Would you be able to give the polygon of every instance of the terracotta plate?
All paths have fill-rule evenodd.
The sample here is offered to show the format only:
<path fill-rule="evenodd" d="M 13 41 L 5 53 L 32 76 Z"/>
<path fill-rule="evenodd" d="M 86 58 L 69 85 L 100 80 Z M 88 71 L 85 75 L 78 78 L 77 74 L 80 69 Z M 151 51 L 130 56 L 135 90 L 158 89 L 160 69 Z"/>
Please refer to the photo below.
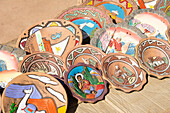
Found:
<path fill-rule="evenodd" d="M 170 17 L 170 4 L 169 0 L 157 0 L 156 6 L 155 4 L 154 7 L 155 10 L 160 10 L 164 11 L 167 15 L 168 16 Z"/>
<path fill-rule="evenodd" d="M 131 56 L 119 53 L 112 53 L 108 55 L 102 60 L 102 69 L 104 74 L 104 78 L 107 79 L 110 84 L 117 89 L 120 89 L 124 91 L 125 92 L 137 91 L 141 90 L 143 86 L 146 82 L 146 72 L 140 68 L 136 60 Z"/>
<path fill-rule="evenodd" d="M 20 62 L 22 59 L 26 54 L 26 52 L 21 49 L 12 47 L 13 46 L 5 45 L 0 44 L 0 52 L 1 50 L 6 51 L 15 56 L 18 62 Z"/>
<path fill-rule="evenodd" d="M 97 68 L 100 68 L 102 58 L 105 56 L 105 53 L 100 50 L 99 48 L 89 45 L 80 45 L 82 46 L 77 46 L 69 52 L 68 53 L 66 57 L 65 58 L 65 63 L 67 70 L 70 66 L 78 64 L 79 63 L 83 63 L 92 65 Z"/>
<path fill-rule="evenodd" d="M 85 102 L 89 102 L 93 103 L 99 100 L 103 99 L 104 96 L 107 92 L 106 81 L 103 80 L 102 77 L 101 73 L 94 67 L 93 66 L 80 63 L 80 64 L 75 65 L 70 67 L 68 71 L 65 75 L 65 76 L 64 80 L 66 85 L 68 86 L 72 93 L 74 97 L 75 97 L 81 101 Z"/>
<path fill-rule="evenodd" d="M 84 2 L 83 5 L 92 6 L 98 7 L 99 8 L 103 11 L 108 15 L 110 16 L 114 23 L 119 23 L 123 22 L 123 21 L 125 17 L 126 16 L 132 13 L 133 10 L 138 9 L 136 2 L 132 0 L 88 0 Z"/>
<path fill-rule="evenodd" d="M 170 25 L 169 25 L 167 30 L 166 33 L 166 34 L 168 38 L 168 42 L 170 43 Z"/>
<path fill-rule="evenodd" d="M 94 33 L 96 30 L 105 26 L 110 23 L 111 23 L 111 20 L 108 15 L 107 15 L 99 9 L 94 7 L 84 6 L 78 6 L 76 7 L 72 7 L 66 10 L 57 17 L 57 18 L 62 19 L 68 20 L 79 26 L 79 27 L 82 31 L 83 35 L 83 39 L 85 39 L 89 37 L 93 37 Z"/>
<path fill-rule="evenodd" d="M 139 29 L 141 30 L 141 32 L 149 37 L 151 36 L 155 36 L 156 38 L 163 39 L 167 41 L 168 39 L 165 34 L 166 29 L 167 31 L 167 26 L 170 24 L 170 20 L 168 16 L 162 11 L 156 11 L 152 9 L 141 9 L 139 10 L 135 10 L 130 16 L 125 19 L 125 20 L 130 26 L 134 26 Z"/>
<path fill-rule="evenodd" d="M 25 51 L 32 53 L 39 51 L 42 52 L 47 51 L 52 53 L 56 55 L 62 56 L 66 55 L 66 51 L 70 50 L 71 49 L 77 45 L 76 37 L 74 36 L 72 32 L 64 27 L 47 27 L 38 31 L 31 35 L 31 36 L 26 42 L 25 47 Z"/>
<path fill-rule="evenodd" d="M 17 47 L 22 48 L 20 49 L 25 49 L 25 44 L 28 38 L 37 31 L 44 28 L 49 27 L 64 27 L 69 30 L 75 35 L 76 39 L 76 44 L 79 45 L 82 43 L 82 35 L 81 31 L 78 27 L 78 26 L 73 23 L 72 22 L 60 19 L 53 19 L 49 20 L 44 20 L 29 27 L 25 30 L 22 33 L 19 37 L 17 41 Z"/>
<path fill-rule="evenodd" d="M 3 112 L 1 111 L 2 103 L 2 98 L 0 93 L 0 112 Z"/>
<path fill-rule="evenodd" d="M 63 79 L 63 78 L 65 71 L 64 67 L 64 63 L 61 57 L 55 55 L 48 52 L 38 52 L 31 54 L 24 57 L 23 61 L 20 63 L 19 70 L 20 71 L 23 73 L 32 72 L 43 72 L 51 75 L 58 78 Z"/>
<path fill-rule="evenodd" d="M 142 34 L 140 30 L 136 29 L 137 28 L 124 24 L 126 23 L 122 23 L 120 24 L 115 25 L 113 24 L 108 24 L 110 25 L 105 28 L 99 29 L 95 32 L 95 37 L 92 41 L 91 39 L 91 45 L 93 45 L 99 48 L 107 54 L 112 53 L 117 53 L 119 52 L 131 55 L 131 56 L 135 56 L 135 48 L 136 46 L 142 38 L 146 38 L 146 36 Z"/>
<path fill-rule="evenodd" d="M 21 72 L 17 72 L 16 70 L 8 70 L 10 71 L 5 70 L 1 72 L 0 73 L 0 89 L 3 88 L 5 88 L 8 83 L 9 82 L 14 78 L 22 74 Z"/>
<path fill-rule="evenodd" d="M 21 113 L 26 111 L 27 112 L 33 112 L 38 111 L 42 113 L 65 113 L 67 109 L 67 105 L 68 99 L 67 101 L 67 96 L 66 92 L 64 88 L 59 81 L 52 77 L 46 74 L 42 73 L 32 73 L 34 72 L 30 73 L 23 74 L 15 78 L 8 84 L 3 93 L 2 98 L 2 108 L 4 113 L 10 112 L 14 112 Z"/>
<path fill-rule="evenodd" d="M 160 79 L 166 77 L 170 77 L 170 45 L 165 41 L 160 39 L 154 38 L 146 38 L 148 39 L 143 39 L 136 48 L 136 57 L 138 60 L 140 64 L 148 73 L 157 77 Z"/>
<path fill-rule="evenodd" d="M 15 56 L 8 52 L 3 50 L 0 50 L 0 72 L 1 72 L 5 70 L 14 70 L 18 71 L 18 62 Z"/>

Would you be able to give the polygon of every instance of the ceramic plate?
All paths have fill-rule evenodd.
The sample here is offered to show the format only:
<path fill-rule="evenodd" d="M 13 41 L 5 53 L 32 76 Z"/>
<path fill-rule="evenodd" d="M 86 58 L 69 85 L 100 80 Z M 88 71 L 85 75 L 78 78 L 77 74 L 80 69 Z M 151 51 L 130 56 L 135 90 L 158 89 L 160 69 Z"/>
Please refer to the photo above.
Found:
<path fill-rule="evenodd" d="M 168 41 L 170 44 L 170 26 L 169 24 L 167 31 L 166 32 L 166 36 L 168 37 Z"/>
<path fill-rule="evenodd" d="M 126 16 L 132 13 L 133 10 L 138 9 L 136 2 L 135 2 L 131 0 L 88 0 L 84 2 L 83 5 L 90 6 L 94 6 L 99 8 L 108 15 L 110 16 L 114 23 L 119 23 L 123 22 L 123 21 L 125 17 Z"/>
<path fill-rule="evenodd" d="M 5 70 L 14 70 L 18 71 L 18 62 L 15 56 L 8 52 L 3 50 L 0 50 L 0 72 L 1 72 Z"/>
<path fill-rule="evenodd" d="M 146 72 L 140 68 L 137 62 L 132 56 L 121 53 L 112 53 L 108 55 L 102 60 L 102 69 L 104 74 L 104 78 L 107 79 L 114 88 L 123 90 L 125 92 L 137 91 L 141 90 L 143 86 L 146 82 Z"/>
<path fill-rule="evenodd" d="M 9 82 L 14 78 L 22 74 L 21 72 L 17 72 L 16 70 L 11 70 L 7 71 L 9 70 L 5 70 L 1 72 L 0 73 L 0 79 L 1 77 L 0 82 L 0 89 L 3 88 L 5 88 L 8 83 Z"/>
<path fill-rule="evenodd" d="M 79 26 L 79 27 L 82 31 L 83 35 L 83 39 L 88 41 L 90 40 L 89 37 L 93 38 L 94 32 L 98 29 L 103 27 L 107 25 L 105 24 L 111 23 L 111 20 L 108 15 L 107 15 L 99 9 L 94 7 L 84 6 L 79 6 L 75 7 L 72 7 L 64 11 L 56 18 L 68 20 Z M 84 44 L 86 44 L 85 42 Z M 89 45 L 89 42 L 88 43 Z"/>
<path fill-rule="evenodd" d="M 160 10 L 165 12 L 167 15 L 168 16 L 170 17 L 170 4 L 169 0 L 157 0 L 156 6 L 155 4 L 154 7 L 155 10 Z"/>
<path fill-rule="evenodd" d="M 8 84 L 3 93 L 2 98 L 2 108 L 4 113 L 11 112 L 15 112 L 20 113 L 25 112 L 32 113 L 30 112 L 49 113 L 65 113 L 67 109 L 67 105 L 68 99 L 67 101 L 67 96 L 66 92 L 64 88 L 59 81 L 49 75 L 42 73 L 37 73 L 34 72 L 30 73 L 23 74 L 15 78 Z"/>
<path fill-rule="evenodd" d="M 65 75 L 65 76 L 64 80 L 66 85 L 68 86 L 72 93 L 74 97 L 75 97 L 81 101 L 85 102 L 89 102 L 93 103 L 99 100 L 103 99 L 104 96 L 107 92 L 106 81 L 103 80 L 102 77 L 101 73 L 94 67 L 93 66 L 80 63 L 80 64 L 75 65 L 70 67 L 68 71 Z"/>
<path fill-rule="evenodd" d="M 5 45 L 0 44 L 0 51 L 5 51 L 14 56 L 16 57 L 14 58 L 16 58 L 18 62 L 22 61 L 23 58 L 26 54 L 26 52 L 21 49 L 12 47 L 13 46 Z M 2 55 L 2 54 L 1 53 L 1 55 Z"/>
<path fill-rule="evenodd" d="M 130 16 L 125 19 L 126 22 L 131 26 L 133 26 L 141 30 L 142 33 L 148 36 L 148 37 L 153 36 L 157 38 L 162 39 L 167 41 L 168 39 L 165 34 L 165 32 L 167 29 L 167 27 L 170 23 L 170 18 L 168 17 L 167 16 L 164 12 L 160 11 L 156 11 L 152 9 L 142 9 L 138 10 L 135 10 Z"/>
<path fill-rule="evenodd" d="M 25 51 L 30 52 L 28 53 L 33 53 L 38 51 L 41 52 L 47 51 L 52 53 L 56 55 L 62 56 L 62 57 L 66 55 L 67 52 L 65 51 L 68 51 L 77 45 L 76 37 L 74 36 L 72 32 L 64 27 L 48 27 L 41 29 L 33 34 L 31 36 L 26 42 L 25 47 Z"/>
<path fill-rule="evenodd" d="M 74 34 L 76 39 L 74 40 L 76 41 L 75 44 L 77 45 L 81 45 L 82 41 L 82 34 L 80 29 L 73 23 L 72 22 L 60 19 L 52 19 L 50 20 L 44 20 L 29 27 L 25 30 L 22 33 L 19 37 L 17 41 L 17 47 L 18 47 L 24 50 L 25 49 L 25 45 L 28 38 L 37 31 L 44 28 L 49 27 L 64 27 L 69 30 Z M 53 39 L 55 39 L 55 35 L 57 39 L 57 34 L 55 33 L 53 37 Z"/>
<path fill-rule="evenodd" d="M 43 72 L 51 75 L 58 78 L 63 79 L 64 74 L 65 72 L 63 59 L 58 56 L 55 55 L 48 52 L 38 52 L 36 53 L 35 53 L 25 56 L 23 60 L 20 64 L 19 69 L 19 71 L 23 73 L 32 72 Z"/>
<path fill-rule="evenodd" d="M 166 77 L 170 77 L 170 45 L 165 41 L 160 39 L 154 38 L 146 38 L 148 39 L 143 39 L 136 48 L 136 56 L 135 56 L 138 60 L 141 66 L 151 75 L 153 75 L 160 79 Z"/>
<path fill-rule="evenodd" d="M 82 46 L 78 46 L 73 49 L 69 52 L 68 53 L 66 57 L 65 58 L 65 63 L 67 70 L 70 66 L 78 64 L 79 63 L 83 63 L 92 65 L 97 68 L 100 68 L 102 58 L 105 56 L 105 53 L 100 50 L 99 48 L 89 45 L 80 45 Z"/>
<path fill-rule="evenodd" d="M 119 52 L 131 55 L 132 56 L 136 55 L 135 54 L 135 48 L 136 46 L 142 38 L 146 38 L 146 36 L 142 34 L 139 30 L 135 28 L 125 24 L 126 23 L 122 23 L 117 25 L 111 24 L 105 28 L 100 29 L 95 32 L 95 36 L 93 40 L 91 40 L 91 44 L 99 48 L 107 54 L 112 53 L 117 53 Z M 96 42 L 95 40 L 96 38 Z"/>

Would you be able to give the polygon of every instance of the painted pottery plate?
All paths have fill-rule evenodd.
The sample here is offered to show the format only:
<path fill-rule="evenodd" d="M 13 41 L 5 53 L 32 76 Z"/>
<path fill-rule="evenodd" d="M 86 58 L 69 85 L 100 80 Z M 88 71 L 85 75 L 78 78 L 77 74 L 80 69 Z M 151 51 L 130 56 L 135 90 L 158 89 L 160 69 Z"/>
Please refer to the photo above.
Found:
<path fill-rule="evenodd" d="M 121 53 L 110 53 L 110 54 L 103 58 L 102 63 L 102 69 L 104 74 L 104 78 L 108 80 L 108 81 L 114 88 L 123 90 L 125 92 L 137 91 L 141 90 L 143 86 L 146 82 L 146 72 L 142 69 L 139 67 L 138 63 L 132 56 Z"/>
<path fill-rule="evenodd" d="M 99 8 L 108 15 L 110 16 L 114 23 L 119 23 L 123 22 L 123 21 L 125 17 L 126 16 L 132 13 L 133 10 L 138 9 L 136 2 L 131 0 L 97 0 L 99 1 L 95 0 L 88 0 L 84 2 L 83 5 L 92 6 L 98 7 Z"/>
<path fill-rule="evenodd" d="M 102 58 L 106 55 L 106 54 L 99 49 L 99 48 L 89 45 L 79 45 L 81 46 L 77 46 L 69 52 L 68 53 L 66 57 L 65 58 L 65 63 L 67 70 L 70 66 L 78 64 L 79 63 L 83 63 L 92 65 L 97 68 L 100 68 Z"/>
<path fill-rule="evenodd" d="M 148 36 L 148 37 L 153 36 L 157 38 L 162 39 L 167 41 L 168 39 L 165 34 L 165 30 L 166 31 L 168 26 L 170 23 L 170 18 L 168 17 L 167 16 L 163 11 L 156 11 L 152 9 L 139 9 L 141 10 L 136 10 L 129 16 L 124 20 L 131 26 L 133 26 L 141 30 L 142 33 Z"/>
<path fill-rule="evenodd" d="M 169 24 L 167 31 L 166 32 L 166 36 L 168 37 L 168 41 L 170 44 L 170 26 Z"/>
<path fill-rule="evenodd" d="M 2 108 L 4 113 L 11 112 L 23 113 L 28 112 L 32 112 L 51 113 L 65 113 L 67 109 L 67 103 L 68 101 L 66 92 L 64 88 L 60 82 L 54 78 L 49 75 L 42 73 L 32 72 L 30 73 L 23 74 L 15 78 L 8 84 L 3 93 L 2 98 Z"/>
<path fill-rule="evenodd" d="M 21 72 L 17 72 L 16 70 L 8 70 L 10 71 L 5 70 L 1 72 L 0 73 L 0 89 L 3 88 L 5 88 L 8 83 L 9 82 L 14 78 L 22 74 Z"/>
<path fill-rule="evenodd" d="M 8 52 L 3 50 L 0 50 L 0 72 L 1 72 L 5 70 L 14 70 L 18 71 L 18 62 L 15 56 Z"/>
<path fill-rule="evenodd" d="M 4 45 L 0 44 L 0 51 L 5 51 L 14 56 L 16 57 L 14 58 L 16 58 L 18 62 L 22 61 L 23 58 L 26 54 L 26 52 L 21 49 L 12 47 L 8 45 Z"/>
<path fill-rule="evenodd" d="M 57 56 L 48 52 L 37 52 L 32 54 L 31 54 L 24 57 L 23 61 L 20 63 L 19 67 L 19 71 L 23 73 L 32 72 L 44 72 L 44 73 L 52 75 L 53 77 L 57 77 L 58 78 L 63 79 L 65 71 L 64 67 L 64 63 L 61 57 L 59 56 Z"/>
<path fill-rule="evenodd" d="M 56 18 L 68 20 L 79 26 L 79 27 L 82 31 L 83 35 L 83 39 L 86 40 L 90 40 L 89 38 L 91 37 L 92 38 L 94 34 L 94 32 L 98 29 L 103 27 L 112 22 L 111 21 L 111 20 L 108 15 L 107 15 L 99 9 L 91 6 L 92 7 L 86 6 L 79 6 L 75 7 L 72 7 L 66 10 Z M 85 42 L 84 44 L 86 44 Z"/>
<path fill-rule="evenodd" d="M 2 98 L 0 93 L 0 106 L 3 106 L 2 105 Z M 1 109 L 1 107 L 0 108 L 0 112 L 2 112 Z"/>
<path fill-rule="evenodd" d="M 71 31 L 74 35 L 76 39 L 75 38 L 75 42 L 76 40 L 75 45 L 81 45 L 82 41 L 83 37 L 82 39 L 82 34 L 80 28 L 79 30 L 78 26 L 73 23 L 72 22 L 60 19 L 52 19 L 50 20 L 44 20 L 31 26 L 22 32 L 22 33 L 19 37 L 17 41 L 17 47 L 18 47 L 24 50 L 25 48 L 26 41 L 27 41 L 30 36 L 39 30 L 47 27 L 63 27 Z M 55 39 L 55 35 L 57 39 L 57 35 L 56 33 L 53 37 L 53 39 Z"/>
<path fill-rule="evenodd" d="M 74 36 L 72 32 L 64 27 L 47 27 L 42 29 L 41 29 L 33 34 L 31 36 L 26 42 L 25 47 L 25 51 L 32 53 L 37 52 L 37 51 L 42 52 L 47 51 L 52 53 L 56 55 L 62 56 L 66 55 L 66 51 L 68 51 L 77 45 L 76 37 Z"/>
<path fill-rule="evenodd" d="M 138 60 L 141 66 L 151 75 L 155 76 L 160 79 L 166 77 L 170 77 L 170 45 L 165 41 L 161 39 L 153 38 L 146 38 L 148 39 L 143 39 L 136 48 L 136 56 L 135 56 Z"/>
<path fill-rule="evenodd" d="M 117 25 L 111 24 L 105 28 L 100 29 L 95 32 L 95 36 L 93 40 L 91 40 L 91 45 L 93 45 L 99 48 L 107 54 L 112 53 L 117 53 L 119 52 L 131 55 L 131 56 L 135 56 L 135 48 L 136 46 L 142 38 L 146 38 L 146 36 L 141 33 L 140 30 L 136 29 L 137 28 L 124 24 L 126 23 L 122 23 Z"/>
<path fill-rule="evenodd" d="M 154 7 L 155 10 L 160 10 L 165 12 L 167 15 L 168 16 L 170 17 L 170 4 L 169 0 L 157 0 L 156 6 L 155 4 Z"/>
<path fill-rule="evenodd" d="M 94 67 L 90 65 L 87 65 L 83 63 L 81 63 L 70 67 L 68 71 L 69 72 L 66 72 L 64 79 L 66 85 L 68 86 L 72 93 L 74 97 L 75 97 L 81 101 L 85 102 L 89 102 L 93 103 L 99 100 L 102 100 L 104 96 L 107 92 L 106 80 L 105 82 L 102 78 L 102 77 L 101 73 Z"/>

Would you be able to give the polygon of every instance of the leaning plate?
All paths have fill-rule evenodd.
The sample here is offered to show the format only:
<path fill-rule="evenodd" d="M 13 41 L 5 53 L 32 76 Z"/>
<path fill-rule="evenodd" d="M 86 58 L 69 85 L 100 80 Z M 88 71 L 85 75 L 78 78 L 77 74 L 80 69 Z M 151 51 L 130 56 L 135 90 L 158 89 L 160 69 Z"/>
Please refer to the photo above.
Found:
<path fill-rule="evenodd" d="M 141 31 L 134 27 L 130 26 L 125 23 L 120 23 L 116 25 L 112 24 L 107 25 L 105 28 L 98 29 L 95 33 L 95 35 L 93 39 L 91 41 L 91 45 L 93 45 L 99 48 L 107 54 L 112 53 L 117 53 L 119 52 L 131 55 L 132 56 L 136 55 L 135 54 L 135 48 L 136 46 L 142 38 L 146 38 L 147 36 L 141 33 Z"/>
<path fill-rule="evenodd" d="M 65 75 L 64 80 L 67 85 L 71 91 L 74 97 L 75 97 L 81 101 L 85 102 L 89 102 L 93 103 L 99 100 L 102 100 L 104 96 L 107 92 L 106 81 L 103 80 L 102 77 L 101 73 L 94 67 L 90 65 L 86 65 L 86 64 L 81 63 L 74 66 L 71 66 L 68 71 Z"/>
<path fill-rule="evenodd" d="M 67 70 L 71 65 L 75 65 L 79 63 L 83 63 L 92 65 L 97 68 L 100 68 L 102 58 L 106 55 L 106 54 L 99 49 L 99 48 L 89 45 L 80 45 L 82 46 L 78 46 L 74 48 L 69 52 L 67 54 L 65 59 L 65 63 Z"/>
<path fill-rule="evenodd" d="M 0 79 L 1 77 L 0 84 L 0 89 L 3 88 L 5 88 L 8 83 L 9 82 L 14 78 L 22 74 L 21 72 L 17 72 L 16 70 L 11 70 L 7 71 L 9 70 L 5 70 L 1 72 L 0 73 Z"/>
<path fill-rule="evenodd" d="M 19 113 L 23 113 L 26 111 L 29 113 L 33 112 L 50 113 L 65 113 L 67 109 L 67 102 L 68 102 L 67 98 L 67 94 L 64 88 L 60 82 L 51 76 L 43 73 L 31 72 L 32 73 L 29 73 L 23 74 L 15 78 L 8 84 L 3 93 L 2 98 L 2 108 L 4 113 L 6 113 L 11 112 L 11 113 L 15 112 Z"/>
<path fill-rule="evenodd" d="M 140 10 L 136 10 L 132 12 L 132 14 L 125 18 L 125 22 L 126 22 L 131 26 L 133 26 L 141 30 L 142 33 L 148 36 L 148 37 L 153 36 L 157 38 L 166 40 L 167 41 L 168 39 L 165 34 L 165 32 L 167 29 L 167 27 L 170 23 L 170 18 L 162 11 L 160 11 L 152 9 L 138 9 Z"/>
<path fill-rule="evenodd" d="M 166 41 L 159 39 L 152 37 L 154 38 L 150 38 L 144 39 L 140 42 L 136 48 L 136 56 L 135 56 L 138 60 L 141 66 L 150 74 L 155 76 L 160 79 L 166 77 L 170 77 L 170 45 Z"/>
<path fill-rule="evenodd" d="M 102 68 L 104 75 L 105 79 L 107 79 L 110 83 L 111 85 L 117 89 L 120 89 L 124 91 L 125 92 L 129 92 L 137 90 L 137 91 L 141 90 L 143 86 L 146 82 L 146 72 L 140 68 L 137 62 L 132 56 L 123 54 L 121 53 L 112 53 L 108 55 L 102 60 Z"/>
<path fill-rule="evenodd" d="M 81 45 L 82 41 L 82 35 L 81 31 L 78 27 L 78 26 L 73 23 L 72 22 L 60 19 L 49 19 L 51 20 L 46 20 L 40 21 L 40 22 L 33 25 L 24 30 L 20 36 L 19 37 L 17 41 L 17 47 L 18 47 L 24 50 L 25 48 L 26 41 L 30 38 L 30 36 L 41 29 L 49 27 L 63 27 L 67 29 L 73 33 L 76 38 L 75 41 L 75 45 Z M 59 32 L 55 32 L 54 36 L 57 36 L 57 34 L 61 33 Z M 54 39 L 56 37 L 52 38 Z M 59 39 L 59 38 L 60 37 L 56 38 Z"/>
<path fill-rule="evenodd" d="M 57 77 L 58 78 L 63 79 L 65 71 L 64 67 L 64 63 L 61 57 L 48 52 L 38 52 L 31 54 L 24 57 L 23 61 L 20 63 L 19 67 L 19 71 L 23 73 L 30 72 L 42 72 L 52 75 L 53 77 Z"/>

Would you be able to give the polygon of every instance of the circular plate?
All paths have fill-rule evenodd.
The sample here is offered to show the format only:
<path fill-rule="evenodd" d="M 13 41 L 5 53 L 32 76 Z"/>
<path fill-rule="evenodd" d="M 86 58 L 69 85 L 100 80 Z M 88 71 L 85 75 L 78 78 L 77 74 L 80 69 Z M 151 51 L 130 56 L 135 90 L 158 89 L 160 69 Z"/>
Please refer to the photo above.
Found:
<path fill-rule="evenodd" d="M 46 74 L 42 73 L 32 73 L 34 72 L 30 73 L 23 74 L 15 78 L 8 84 L 3 93 L 2 98 L 2 108 L 4 113 L 10 112 L 11 111 L 20 113 L 25 111 L 30 112 L 40 111 L 43 113 L 65 113 L 67 109 L 67 105 L 68 99 L 67 101 L 67 96 L 66 92 L 64 88 L 59 81 L 52 77 Z"/>
<path fill-rule="evenodd" d="M 58 56 L 55 55 L 48 52 L 37 52 L 32 54 L 31 54 L 24 57 L 23 61 L 20 63 L 19 67 L 19 71 L 23 73 L 32 72 L 43 72 L 51 75 L 58 78 L 63 79 L 64 74 L 65 72 L 63 59 Z"/>
<path fill-rule="evenodd" d="M 5 70 L 16 70 L 17 72 L 18 68 L 18 62 L 15 56 L 8 52 L 9 51 L 0 50 L 0 72 L 1 72 Z"/>
<path fill-rule="evenodd" d="M 156 5 L 154 5 L 154 9 L 156 10 L 160 10 L 164 11 L 167 15 L 168 16 L 170 17 L 170 2 L 167 0 L 157 0 Z"/>
<path fill-rule="evenodd" d="M 133 56 L 135 56 L 135 48 L 136 46 L 142 38 L 146 38 L 146 36 L 141 33 L 137 28 L 127 25 L 125 23 L 121 23 L 116 25 L 112 24 L 108 24 L 110 25 L 104 28 L 100 29 L 98 29 L 95 33 L 95 37 L 92 41 L 91 39 L 91 45 L 93 45 L 99 48 L 107 54 L 111 53 L 115 53 L 119 52 L 127 54 Z"/>
<path fill-rule="evenodd" d="M 16 70 L 8 70 L 10 71 L 5 70 L 1 72 L 0 73 L 0 79 L 1 77 L 0 84 L 0 89 L 3 88 L 5 88 L 8 83 L 9 82 L 14 78 L 22 74 L 21 72 L 17 72 Z"/>
<path fill-rule="evenodd" d="M 2 98 L 0 93 L 0 112 L 3 112 L 1 111 L 2 103 Z"/>
<path fill-rule="evenodd" d="M 99 48 L 89 45 L 79 45 L 81 46 L 77 46 L 69 52 L 67 54 L 65 58 L 65 65 L 67 69 L 71 66 L 74 65 L 78 64 L 79 63 L 83 63 L 92 65 L 97 68 L 100 68 L 102 58 L 106 55 L 106 54 L 99 49 Z"/>
<path fill-rule="evenodd" d="M 94 32 L 98 29 L 103 27 L 110 23 L 111 23 L 111 19 L 104 13 L 99 9 L 94 7 L 84 6 L 79 6 L 75 7 L 72 7 L 68 9 L 58 16 L 57 18 L 62 19 L 68 20 L 79 26 L 80 29 L 84 32 L 85 32 L 86 35 L 83 35 L 83 39 L 87 38 L 89 36 L 92 38 L 94 34 Z"/>
<path fill-rule="evenodd" d="M 103 99 L 104 96 L 107 92 L 106 81 L 103 80 L 102 77 L 101 73 L 94 67 L 90 65 L 86 65 L 86 64 L 81 63 L 70 67 L 68 71 L 69 72 L 66 72 L 64 80 L 66 85 L 68 86 L 72 93 L 74 97 L 75 97 L 81 101 L 85 102 L 89 102 L 93 103 L 99 100 Z"/>
<path fill-rule="evenodd" d="M 141 66 L 150 74 L 155 76 L 160 79 L 166 77 L 170 77 L 170 45 L 165 41 L 160 39 L 154 38 L 149 38 L 141 40 L 141 41 L 136 48 L 136 56 L 135 56 L 138 60 Z"/>
<path fill-rule="evenodd" d="M 26 42 L 25 47 L 25 51 L 32 53 L 33 53 L 37 51 L 43 52 L 46 51 L 50 52 L 56 55 L 62 56 L 66 55 L 66 51 L 70 50 L 71 49 L 77 45 L 77 42 L 75 37 L 71 31 L 63 27 L 48 27 L 41 29 L 33 34 L 31 36 Z"/>
<path fill-rule="evenodd" d="M 170 25 L 169 25 L 167 30 L 166 33 L 166 34 L 168 38 L 168 42 L 170 43 Z"/>
<path fill-rule="evenodd" d="M 137 91 L 141 90 L 143 86 L 146 82 L 146 72 L 139 67 L 138 63 L 132 56 L 121 53 L 112 53 L 103 58 L 102 63 L 102 70 L 104 74 L 104 78 L 107 79 L 110 84 L 117 89 L 120 89 L 124 91 L 125 92 Z"/>
<path fill-rule="evenodd" d="M 76 38 L 76 45 L 81 45 L 82 41 L 83 37 L 82 39 L 82 34 L 80 28 L 79 30 L 78 26 L 73 23 L 72 22 L 60 19 L 53 19 L 49 20 L 44 20 L 29 27 L 25 30 L 22 33 L 19 37 L 17 41 L 17 47 L 18 47 L 24 50 L 25 48 L 25 44 L 28 38 L 37 31 L 44 28 L 49 27 L 64 27 L 71 31 L 75 36 Z"/>
<path fill-rule="evenodd" d="M 84 2 L 83 5 L 85 5 L 94 6 L 99 8 L 108 15 L 112 18 L 114 23 L 119 23 L 123 22 L 123 21 L 125 17 L 126 16 L 132 13 L 133 10 L 138 9 L 136 2 L 131 0 L 104 0 L 100 1 L 94 0 L 96 1 L 92 0 L 88 0 Z"/>
<path fill-rule="evenodd" d="M 167 31 L 167 27 L 170 23 L 170 20 L 164 12 L 160 11 L 156 11 L 152 9 L 139 9 L 141 10 L 136 10 L 129 16 L 124 20 L 131 26 L 134 26 L 141 30 L 142 33 L 147 35 L 148 37 L 153 36 L 157 37 L 155 38 L 163 39 L 167 41 L 168 39 L 165 34 L 166 29 Z"/>
<path fill-rule="evenodd" d="M 0 93 L 0 111 L 1 113 L 2 103 L 2 98 Z"/>
<path fill-rule="evenodd" d="M 14 55 L 18 62 L 22 61 L 23 58 L 26 54 L 26 52 L 21 49 L 17 48 L 14 48 L 8 45 L 4 45 L 0 44 L 0 51 L 3 50 L 1 51 L 6 51 L 10 54 Z"/>

